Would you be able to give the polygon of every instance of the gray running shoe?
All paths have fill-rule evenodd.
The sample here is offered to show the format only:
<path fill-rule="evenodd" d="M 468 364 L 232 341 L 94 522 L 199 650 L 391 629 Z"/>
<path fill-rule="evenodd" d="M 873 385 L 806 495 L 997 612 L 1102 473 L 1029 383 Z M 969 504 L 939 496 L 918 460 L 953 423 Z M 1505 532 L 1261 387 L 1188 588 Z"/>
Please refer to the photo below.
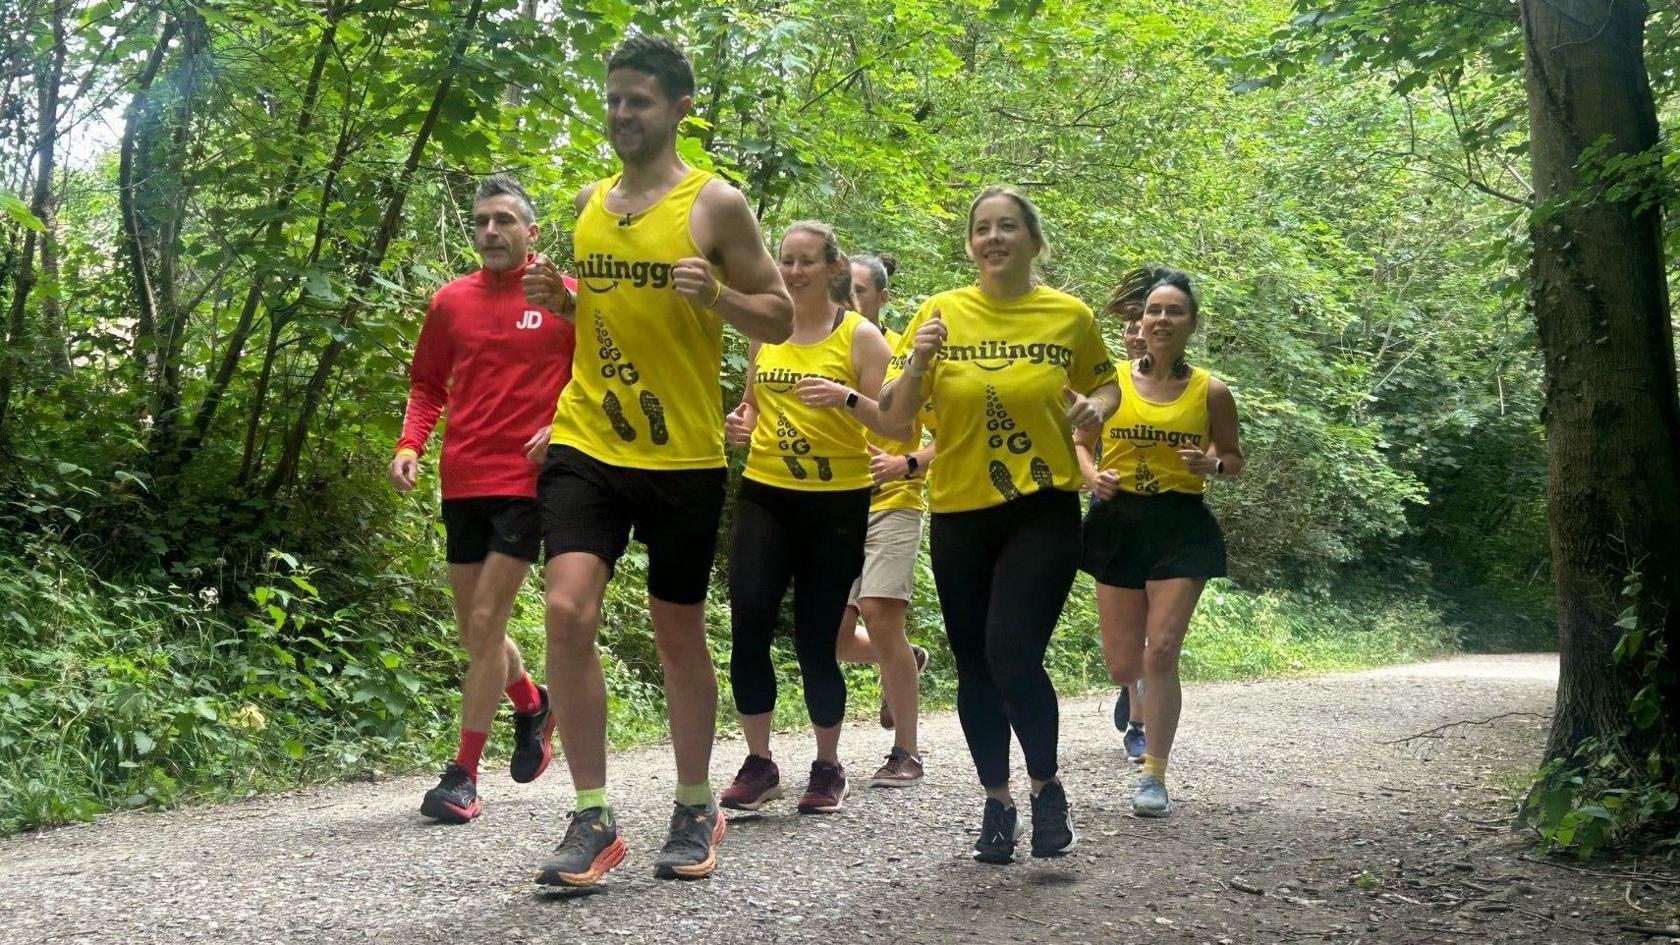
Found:
<path fill-rule="evenodd" d="M 1133 812 L 1137 817 L 1165 817 L 1169 815 L 1172 807 L 1165 784 L 1159 777 L 1146 774 L 1140 780 L 1133 801 Z"/>
<path fill-rule="evenodd" d="M 708 877 L 716 866 L 716 848 L 724 836 L 726 822 L 715 804 L 686 806 L 679 803 L 675 806 L 667 840 L 655 864 L 655 877 L 667 879 L 696 879 Z"/>

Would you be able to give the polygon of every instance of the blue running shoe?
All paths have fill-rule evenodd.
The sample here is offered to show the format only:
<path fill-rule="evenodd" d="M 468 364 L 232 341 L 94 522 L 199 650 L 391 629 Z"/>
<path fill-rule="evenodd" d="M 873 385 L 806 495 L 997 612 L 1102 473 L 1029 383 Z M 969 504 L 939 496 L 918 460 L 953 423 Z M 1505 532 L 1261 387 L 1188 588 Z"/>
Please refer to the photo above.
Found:
<path fill-rule="evenodd" d="M 1133 801 L 1133 811 L 1135 816 L 1156 818 L 1169 816 L 1172 807 L 1165 784 L 1160 778 L 1146 774 L 1140 780 Z"/>
<path fill-rule="evenodd" d="M 1143 723 L 1132 722 L 1127 724 L 1122 737 L 1123 746 L 1128 760 L 1133 763 L 1142 764 L 1146 750 L 1146 738 Z"/>

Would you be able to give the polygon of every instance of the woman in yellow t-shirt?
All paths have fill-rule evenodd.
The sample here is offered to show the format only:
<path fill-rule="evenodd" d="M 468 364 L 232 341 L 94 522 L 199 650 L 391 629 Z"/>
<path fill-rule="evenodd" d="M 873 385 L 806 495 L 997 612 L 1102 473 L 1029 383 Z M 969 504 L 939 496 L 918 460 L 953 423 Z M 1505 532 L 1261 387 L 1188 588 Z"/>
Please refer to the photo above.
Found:
<path fill-rule="evenodd" d="M 1162 270 L 1149 291 L 1140 323 L 1149 350 L 1122 374 L 1120 407 L 1103 427 L 1100 466 L 1087 484 L 1099 500 L 1085 522 L 1081 567 L 1096 579 L 1103 641 L 1114 679 L 1144 679 L 1142 719 L 1147 732 L 1144 771 L 1132 804 L 1135 815 L 1165 817 L 1172 809 L 1164 779 L 1182 705 L 1178 660 L 1193 612 L 1207 579 L 1226 575 L 1226 550 L 1219 524 L 1203 502 L 1207 476 L 1236 476 L 1245 462 L 1239 444 L 1236 405 L 1228 387 L 1204 369 L 1191 367 L 1184 356 L 1186 342 L 1197 326 L 1200 306 L 1189 278 L 1182 272 Z"/>
<path fill-rule="evenodd" d="M 847 695 L 836 656 L 836 635 L 853 579 L 862 567 L 873 480 L 864 428 L 886 429 L 875 400 L 891 354 L 880 330 L 836 299 L 835 287 L 844 279 L 842 298 L 850 298 L 850 271 L 831 227 L 807 220 L 790 226 L 780 246 L 781 275 L 793 301 L 793 333 L 787 342 L 752 347 L 744 402 L 725 421 L 729 441 L 748 445 L 748 457 L 736 499 L 729 562 L 732 638 L 730 677 L 750 755 L 719 802 L 726 808 L 754 810 L 782 795 L 779 770 L 771 756 L 770 734 L 777 689 L 770 649 L 783 599 L 792 584 L 795 649 L 818 749 L 807 787 L 797 803 L 802 814 L 840 811 L 849 786 L 837 753 Z"/>
<path fill-rule="evenodd" d="M 1117 659 L 1121 648 L 1112 641 L 1118 639 L 1115 625 L 1120 615 L 1104 608 L 1106 597 L 1098 596 L 1099 624 L 1107 667 L 1112 682 L 1120 688 L 1113 714 L 1114 725 L 1122 735 L 1122 746 L 1130 762 L 1141 763 L 1146 749 L 1144 729 L 1141 678 L 1123 676 L 1134 668 Z M 1145 265 L 1126 274 L 1111 294 L 1103 312 L 1121 322 L 1127 361 L 1135 361 L 1148 353 L 1148 345 L 1143 337 L 1141 317 L 1147 297 L 1161 268 Z M 1088 492 L 1091 484 L 1099 474 L 1096 442 L 1101 432 L 1093 427 L 1075 431 L 1074 444 Z M 1099 508 L 1103 500 L 1092 494 L 1091 510 Z"/>
<path fill-rule="evenodd" d="M 986 799 L 974 857 L 988 863 L 1011 863 L 1021 824 L 1010 789 L 1009 748 L 1011 729 L 1020 741 L 1032 787 L 1032 854 L 1058 856 L 1075 845 L 1065 790 L 1057 779 L 1058 699 L 1043 664 L 1044 655 L 1078 567 L 1080 473 L 1070 440 L 1073 427 L 1098 425 L 1113 411 L 1118 397 L 1114 369 L 1088 305 L 1035 281 L 1033 262 L 1048 250 L 1037 210 L 1027 198 L 1004 188 L 987 188 L 970 204 L 966 246 L 979 271 L 978 284 L 940 293 L 926 301 L 908 327 L 891 371 L 901 373 L 882 394 L 882 406 L 901 437 L 925 401 L 937 415 L 939 459 L 929 472 L 932 565 L 949 643 L 957 666 L 959 716 Z"/>

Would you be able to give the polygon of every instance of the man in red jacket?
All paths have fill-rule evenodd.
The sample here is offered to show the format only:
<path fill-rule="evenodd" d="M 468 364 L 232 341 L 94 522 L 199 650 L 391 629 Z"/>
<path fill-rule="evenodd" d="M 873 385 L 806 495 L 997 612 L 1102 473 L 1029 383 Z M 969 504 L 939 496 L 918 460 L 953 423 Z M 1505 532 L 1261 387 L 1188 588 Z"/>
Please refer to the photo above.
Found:
<path fill-rule="evenodd" d="M 415 486 L 420 454 L 443 409 L 449 408 L 440 461 L 447 557 L 456 617 L 470 663 L 462 687 L 462 721 L 458 754 L 423 800 L 421 813 L 444 822 L 467 823 L 481 812 L 476 787 L 479 759 L 503 692 L 513 702 L 515 730 L 511 775 L 518 782 L 534 781 L 551 762 L 553 721 L 546 687 L 534 686 L 506 626 L 520 586 L 539 555 L 542 523 L 536 496 L 537 467 L 525 458 L 523 444 L 532 429 L 550 423 L 559 393 L 569 379 L 574 345 L 573 324 L 555 313 L 527 302 L 521 287 L 530 243 L 538 234 L 533 203 L 519 184 L 507 176 L 493 175 L 480 183 L 474 199 L 474 238 L 483 268 L 446 284 L 432 298 L 412 360 L 411 384 L 402 433 L 388 471 L 393 485 L 404 493 Z"/>

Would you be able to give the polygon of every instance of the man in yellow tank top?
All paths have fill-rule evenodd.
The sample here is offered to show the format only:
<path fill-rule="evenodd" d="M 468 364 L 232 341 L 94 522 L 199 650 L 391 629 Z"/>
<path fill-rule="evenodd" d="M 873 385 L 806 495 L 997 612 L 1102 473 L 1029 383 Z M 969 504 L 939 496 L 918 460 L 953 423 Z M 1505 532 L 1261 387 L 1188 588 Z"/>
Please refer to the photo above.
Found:
<path fill-rule="evenodd" d="M 663 667 L 678 788 L 673 817 L 654 872 L 663 879 L 709 876 L 724 829 L 707 777 L 716 715 L 716 680 L 705 639 L 704 608 L 726 484 L 720 379 L 723 324 L 727 322 L 752 339 L 779 344 L 792 332 L 791 304 L 776 266 L 762 244 L 755 217 L 740 192 L 678 158 L 676 129 L 691 106 L 695 80 L 683 51 L 666 39 L 638 35 L 627 40 L 609 59 L 606 91 L 608 132 L 623 173 L 588 186 L 578 195 L 573 267 L 578 283 L 573 381 L 560 397 L 539 484 L 544 520 L 548 684 L 577 801 L 566 836 L 539 868 L 538 884 L 590 886 L 623 859 L 626 850 L 606 794 L 606 692 L 596 641 L 604 589 L 632 534 L 646 545 L 650 616 Z M 532 302 L 562 296 L 557 268 L 543 260 L 526 277 Z"/>

